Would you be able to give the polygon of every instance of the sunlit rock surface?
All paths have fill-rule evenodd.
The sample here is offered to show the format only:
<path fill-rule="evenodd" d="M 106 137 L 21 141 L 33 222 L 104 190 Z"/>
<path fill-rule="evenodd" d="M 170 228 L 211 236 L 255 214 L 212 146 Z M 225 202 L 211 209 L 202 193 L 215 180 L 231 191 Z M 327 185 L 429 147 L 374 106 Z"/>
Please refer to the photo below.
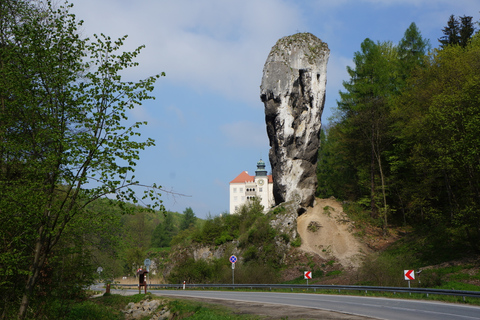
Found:
<path fill-rule="evenodd" d="M 316 174 L 317 153 L 320 141 L 321 116 L 323 111 L 325 96 L 327 65 L 329 54 L 328 45 L 310 33 L 301 33 L 281 38 L 273 47 L 264 65 L 261 87 L 261 99 L 265 106 L 266 125 L 270 143 L 269 157 L 273 176 L 273 192 L 276 204 L 294 200 L 298 205 L 298 214 L 304 213 L 307 207 L 313 206 L 317 181 Z"/>

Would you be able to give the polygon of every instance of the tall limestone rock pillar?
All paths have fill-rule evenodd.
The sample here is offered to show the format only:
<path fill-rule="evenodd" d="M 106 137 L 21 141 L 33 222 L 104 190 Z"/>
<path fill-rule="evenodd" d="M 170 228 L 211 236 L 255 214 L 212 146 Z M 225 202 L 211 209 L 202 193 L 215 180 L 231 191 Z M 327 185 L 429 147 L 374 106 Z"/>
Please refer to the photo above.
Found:
<path fill-rule="evenodd" d="M 270 143 L 269 157 L 273 176 L 273 192 L 276 205 L 293 200 L 298 204 L 297 214 L 305 213 L 306 207 L 313 206 L 317 182 L 316 171 L 317 154 L 320 142 L 319 136 L 325 96 L 327 64 L 330 51 L 328 45 L 310 33 L 301 33 L 281 38 L 273 47 L 264 65 L 261 87 L 261 99 L 265 106 L 266 125 Z"/>

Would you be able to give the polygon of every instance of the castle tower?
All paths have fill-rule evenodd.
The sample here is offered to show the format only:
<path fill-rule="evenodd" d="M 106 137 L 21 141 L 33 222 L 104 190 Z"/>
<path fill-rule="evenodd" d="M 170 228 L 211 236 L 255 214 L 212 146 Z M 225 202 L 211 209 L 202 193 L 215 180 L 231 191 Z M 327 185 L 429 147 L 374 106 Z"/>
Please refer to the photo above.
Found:
<path fill-rule="evenodd" d="M 273 181 L 272 176 L 267 174 L 266 166 L 264 161 L 260 159 L 257 163 L 257 169 L 255 172 L 255 176 L 250 176 L 247 171 L 244 171 L 238 175 L 235 179 L 230 182 L 230 214 L 237 212 L 240 207 L 249 201 L 253 200 L 255 198 L 259 199 L 266 212 L 274 205 L 273 192 Z"/>

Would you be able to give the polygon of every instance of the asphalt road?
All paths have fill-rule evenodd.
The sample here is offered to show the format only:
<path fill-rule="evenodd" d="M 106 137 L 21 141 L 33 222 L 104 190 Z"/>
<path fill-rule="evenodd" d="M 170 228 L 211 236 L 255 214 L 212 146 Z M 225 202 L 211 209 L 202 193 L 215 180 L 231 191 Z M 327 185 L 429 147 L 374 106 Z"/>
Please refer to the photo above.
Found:
<path fill-rule="evenodd" d="M 370 297 L 315 294 L 291 293 L 259 292 L 188 290 L 152 290 L 147 290 L 156 296 L 175 297 L 188 297 L 199 299 L 227 300 L 248 303 L 257 303 L 276 305 L 284 308 L 288 306 L 293 307 L 307 308 L 337 312 L 345 314 L 362 316 L 380 319 L 399 320 L 480 320 L 480 307 L 467 305 L 421 300 L 412 300 Z M 131 295 L 138 293 L 138 289 L 112 290 L 112 293 Z M 106 290 L 102 287 L 95 286 L 97 290 Z"/>
<path fill-rule="evenodd" d="M 471 320 L 475 319 L 480 320 L 480 307 L 457 304 L 424 301 L 368 297 L 314 294 L 259 292 L 243 292 L 172 290 L 151 290 L 152 294 L 163 296 L 193 297 L 202 298 L 273 304 L 285 306 L 290 306 L 311 308 L 339 312 L 348 314 L 359 315 L 381 319 L 399 320 L 403 320 L 407 319 L 412 320 Z"/>

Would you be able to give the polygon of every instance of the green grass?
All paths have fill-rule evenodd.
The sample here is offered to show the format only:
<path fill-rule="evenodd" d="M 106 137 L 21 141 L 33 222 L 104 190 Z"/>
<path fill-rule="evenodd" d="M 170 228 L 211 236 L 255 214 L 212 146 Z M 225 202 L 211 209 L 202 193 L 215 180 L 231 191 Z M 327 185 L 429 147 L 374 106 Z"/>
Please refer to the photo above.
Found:
<path fill-rule="evenodd" d="M 68 314 L 64 319 L 71 320 L 95 320 L 99 319 L 106 320 L 125 320 L 125 315 L 121 312 L 129 302 L 138 303 L 146 298 L 153 299 L 165 300 L 164 298 L 153 296 L 149 293 L 146 295 L 142 294 L 138 294 L 131 296 L 123 296 L 114 294 L 101 297 L 80 302 L 72 305 Z M 167 306 L 171 314 L 175 314 L 175 319 L 192 319 L 201 320 L 205 319 L 212 320 L 222 319 L 231 320 L 260 320 L 261 317 L 253 315 L 237 315 L 231 310 L 222 306 L 187 300 L 168 300 Z"/>
<path fill-rule="evenodd" d="M 335 271 L 331 271 L 326 274 L 327 277 L 330 276 L 340 275 L 342 272 L 342 270 L 333 270 Z"/>
<path fill-rule="evenodd" d="M 251 320 L 262 319 L 258 316 L 250 315 L 236 315 L 232 313 L 232 310 L 221 306 L 206 304 L 202 302 L 196 302 L 185 300 L 174 300 L 169 303 L 169 308 L 171 313 L 175 313 L 179 316 L 177 319 L 185 318 L 199 320 L 219 320 L 223 319 L 230 320 Z"/>
<path fill-rule="evenodd" d="M 437 288 L 441 289 L 454 290 L 473 291 L 480 291 L 480 287 L 475 285 L 461 282 L 453 281 L 449 281 L 442 284 L 442 285 Z"/>
<path fill-rule="evenodd" d="M 124 309 L 126 305 L 130 302 L 136 303 L 141 301 L 147 298 L 150 299 L 157 298 L 149 293 L 147 295 L 143 294 L 137 294 L 130 296 L 124 296 L 115 294 L 111 294 L 105 295 L 101 297 L 93 299 L 96 303 L 106 308 L 110 308 L 114 310 L 119 310 Z"/>
<path fill-rule="evenodd" d="M 79 303 L 72 305 L 68 314 L 64 319 L 71 320 L 75 320 L 79 319 L 86 320 L 95 320 L 99 319 L 110 320 L 121 320 L 125 319 L 125 315 L 115 308 L 102 306 L 102 305 L 90 300 Z"/>

